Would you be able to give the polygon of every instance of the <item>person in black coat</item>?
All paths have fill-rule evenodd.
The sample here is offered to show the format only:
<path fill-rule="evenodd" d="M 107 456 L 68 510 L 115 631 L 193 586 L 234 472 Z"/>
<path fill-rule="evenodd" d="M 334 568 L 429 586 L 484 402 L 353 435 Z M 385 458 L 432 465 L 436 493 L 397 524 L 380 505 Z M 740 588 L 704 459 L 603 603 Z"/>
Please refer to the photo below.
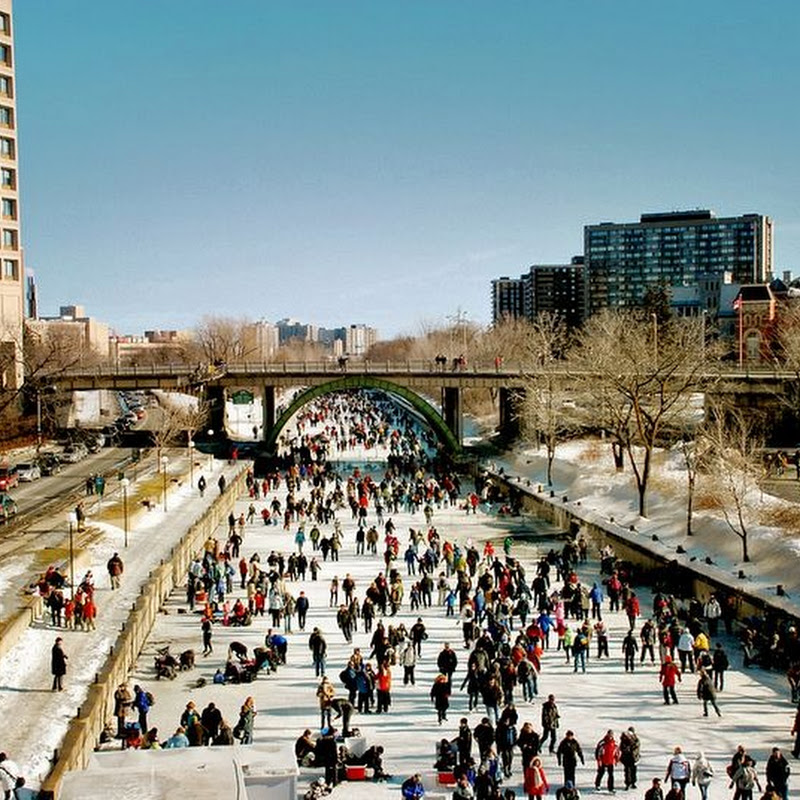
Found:
<path fill-rule="evenodd" d="M 442 650 L 441 650 L 437 659 L 437 665 L 440 672 L 447 677 L 448 687 L 452 688 L 452 676 L 456 669 L 458 661 L 457 654 L 451 649 L 450 644 L 446 642 Z"/>
<path fill-rule="evenodd" d="M 325 779 L 326 783 L 332 786 L 336 786 L 338 779 L 338 752 L 333 729 L 329 727 L 322 728 L 322 734 L 317 741 L 315 751 L 315 759 L 318 766 L 324 767 L 325 771 Z"/>
<path fill-rule="evenodd" d="M 784 798 L 788 796 L 787 791 L 788 778 L 790 773 L 790 768 L 786 759 L 782 754 L 780 748 L 773 746 L 771 754 L 766 764 L 766 777 L 768 782 L 780 796 Z"/>
<path fill-rule="evenodd" d="M 64 652 L 62 646 L 62 637 L 57 637 L 51 651 L 51 671 L 53 678 L 52 691 L 63 691 L 63 678 L 66 673 L 68 656 Z"/>
<path fill-rule="evenodd" d="M 578 759 L 583 764 L 585 764 L 584 756 L 581 747 L 572 730 L 567 730 L 565 737 L 561 741 L 556 752 L 558 764 L 563 767 L 564 777 L 564 783 L 571 782 L 574 786 L 576 783 L 576 770 Z"/>

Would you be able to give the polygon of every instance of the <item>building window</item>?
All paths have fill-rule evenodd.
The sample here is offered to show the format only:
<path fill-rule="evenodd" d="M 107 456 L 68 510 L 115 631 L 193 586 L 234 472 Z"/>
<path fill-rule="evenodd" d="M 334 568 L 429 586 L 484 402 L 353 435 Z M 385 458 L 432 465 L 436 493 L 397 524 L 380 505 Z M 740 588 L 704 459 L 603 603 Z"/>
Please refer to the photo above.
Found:
<path fill-rule="evenodd" d="M 11 65 L 11 50 L 10 46 L 6 45 L 0 44 L 0 63 L 9 66 Z"/>
<path fill-rule="evenodd" d="M 10 159 L 15 159 L 15 145 L 14 140 L 6 137 L 0 137 L 0 157 Z"/>
<path fill-rule="evenodd" d="M 2 240 L 4 248 L 9 249 L 17 249 L 17 231 L 9 229 L 3 229 Z"/>
<path fill-rule="evenodd" d="M 3 278 L 7 279 L 18 280 L 18 261 L 11 259 L 3 259 Z"/>
<path fill-rule="evenodd" d="M 12 97 L 12 79 L 7 76 L 0 76 L 0 95 L 7 97 Z"/>
<path fill-rule="evenodd" d="M 2 168 L 0 171 L 0 186 L 5 189 L 9 189 L 13 190 L 16 188 L 15 171 L 10 168 Z"/>
<path fill-rule="evenodd" d="M 17 219 L 17 206 L 15 200 L 7 198 L 2 198 L 2 217 L 6 219 Z"/>
<path fill-rule="evenodd" d="M 0 33 L 7 35 L 9 35 L 10 31 L 10 19 L 8 14 L 4 13 L 0 13 Z"/>
<path fill-rule="evenodd" d="M 0 106 L 0 127 L 10 128 L 14 128 L 14 116 L 12 107 Z"/>

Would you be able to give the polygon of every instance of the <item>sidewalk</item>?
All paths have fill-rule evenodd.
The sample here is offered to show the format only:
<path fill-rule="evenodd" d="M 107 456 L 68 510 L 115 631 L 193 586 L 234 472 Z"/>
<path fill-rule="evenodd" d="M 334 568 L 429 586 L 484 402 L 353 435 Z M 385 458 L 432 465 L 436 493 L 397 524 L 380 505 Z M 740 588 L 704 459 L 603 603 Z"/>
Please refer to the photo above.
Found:
<path fill-rule="evenodd" d="M 242 468 L 241 463 L 231 467 L 219 460 L 201 470 L 195 467 L 195 481 L 204 473 L 209 486 L 203 499 L 189 484 L 189 466 L 176 457 L 168 474 L 184 476 L 181 485 L 172 489 L 168 499 L 168 511 L 165 515 L 161 505 L 131 517 L 127 550 L 121 524 L 97 523 L 99 534 L 89 556 L 89 566 L 95 577 L 98 615 L 96 632 L 57 630 L 44 623 L 31 627 L 17 644 L 0 663 L 0 717 L 3 721 L 0 747 L 17 761 L 30 783 L 35 784 L 49 772 L 49 760 L 85 696 L 86 689 L 105 660 L 119 630 L 151 569 L 168 556 L 174 544 L 218 494 L 216 483 L 221 472 L 228 480 Z M 64 639 L 64 649 L 69 659 L 64 693 L 51 693 L 50 650 L 57 635 Z M 25 579 L 27 567 L 36 556 L 32 554 L 4 564 L 0 568 L 3 592 L 16 591 L 18 584 L 14 579 Z M 126 565 L 121 588 L 114 593 L 110 590 L 106 565 L 113 552 L 118 552 Z M 106 496 L 104 503 L 117 501 Z"/>

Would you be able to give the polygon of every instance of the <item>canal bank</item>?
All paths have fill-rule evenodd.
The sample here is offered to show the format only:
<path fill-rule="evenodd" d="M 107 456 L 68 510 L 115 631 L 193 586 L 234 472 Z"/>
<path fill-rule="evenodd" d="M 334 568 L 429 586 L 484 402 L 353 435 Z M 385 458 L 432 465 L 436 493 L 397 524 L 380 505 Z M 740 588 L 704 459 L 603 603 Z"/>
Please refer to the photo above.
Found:
<path fill-rule="evenodd" d="M 717 564 L 711 555 L 700 556 L 682 544 L 649 531 L 657 525 L 641 517 L 638 523 L 620 524 L 614 516 L 585 506 L 580 498 L 571 498 L 568 492 L 549 489 L 526 476 L 509 474 L 503 468 L 487 470 L 487 474 L 495 484 L 502 487 L 509 498 L 523 510 L 575 535 L 580 532 L 597 550 L 611 546 L 618 559 L 633 565 L 639 580 L 653 586 L 662 586 L 677 597 L 706 599 L 712 594 L 732 598 L 732 607 L 737 621 L 763 616 L 782 625 L 797 624 L 800 617 L 800 602 L 787 594 L 784 584 L 777 580 L 772 584 L 769 578 L 754 581 L 757 565 L 753 563 L 730 566 Z M 792 561 L 786 560 L 787 578 L 792 572 Z"/>

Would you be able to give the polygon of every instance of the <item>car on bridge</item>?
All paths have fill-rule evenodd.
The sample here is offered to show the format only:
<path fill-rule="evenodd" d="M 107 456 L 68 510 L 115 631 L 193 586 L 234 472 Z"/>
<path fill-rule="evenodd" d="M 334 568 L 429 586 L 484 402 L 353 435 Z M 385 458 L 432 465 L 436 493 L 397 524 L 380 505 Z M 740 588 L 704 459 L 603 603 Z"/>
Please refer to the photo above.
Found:
<path fill-rule="evenodd" d="M 13 498 L 8 493 L 0 493 L 0 524 L 3 524 L 7 522 L 16 515 L 18 510 L 17 505 Z"/>
<path fill-rule="evenodd" d="M 6 492 L 18 485 L 19 478 L 16 466 L 0 466 L 0 492 Z"/>

